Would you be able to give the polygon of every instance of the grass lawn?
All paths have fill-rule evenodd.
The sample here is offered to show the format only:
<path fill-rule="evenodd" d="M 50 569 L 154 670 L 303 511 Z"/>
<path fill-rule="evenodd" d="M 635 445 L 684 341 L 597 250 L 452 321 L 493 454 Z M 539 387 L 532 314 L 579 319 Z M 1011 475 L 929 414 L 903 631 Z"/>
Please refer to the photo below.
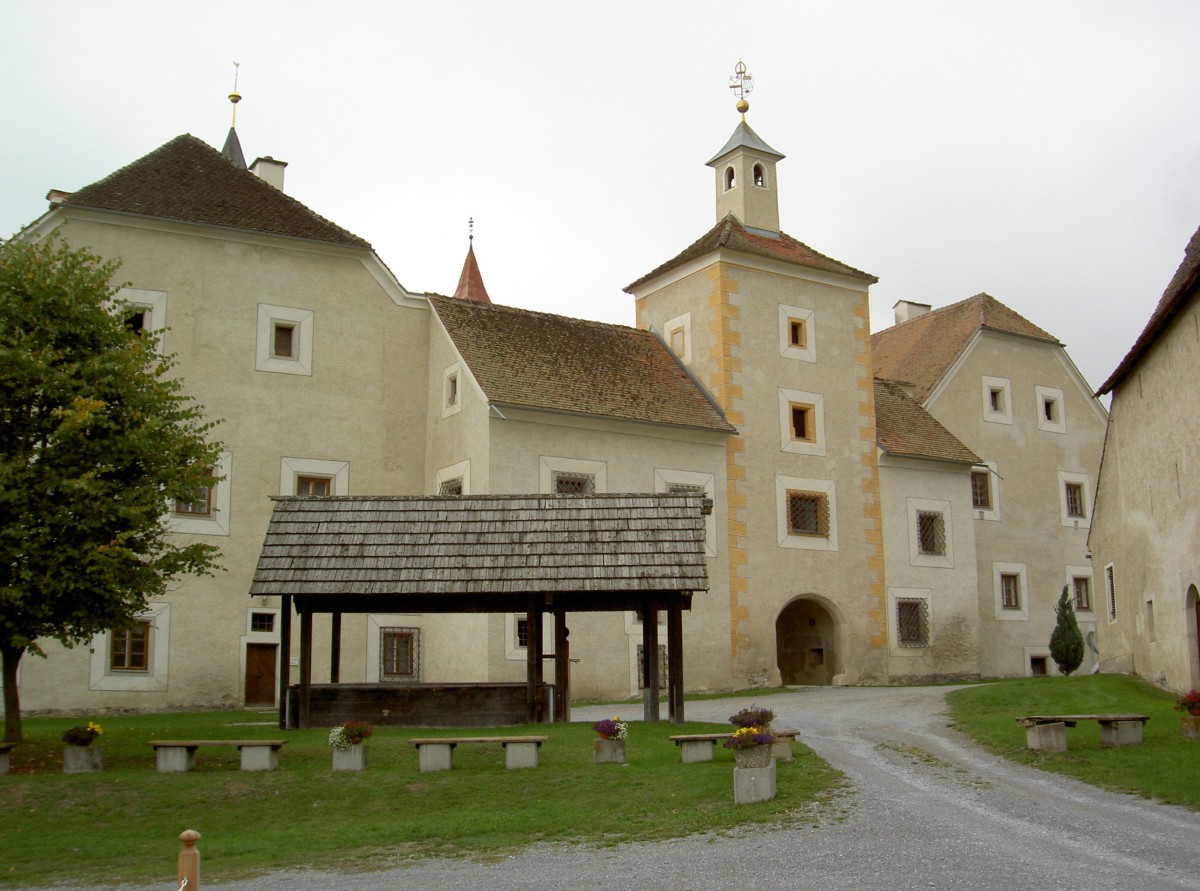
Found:
<path fill-rule="evenodd" d="M 1011 679 L 955 691 L 948 697 L 953 724 L 993 752 L 1039 768 L 1064 774 L 1097 786 L 1128 792 L 1200 810 L 1200 742 L 1182 739 L 1179 713 L 1173 709 L 1175 697 L 1133 677 L 1118 675 Z M 1149 716 L 1141 747 L 1100 748 L 1098 723 L 1086 721 L 1066 730 L 1069 751 L 1047 755 L 1026 750 L 1025 731 L 1014 719 L 1025 714 L 1139 713 Z"/>
<path fill-rule="evenodd" d="M 828 799 L 840 785 L 840 776 L 798 742 L 795 762 L 778 765 L 778 797 L 770 802 L 736 807 L 732 792 L 732 753 L 718 746 L 713 763 L 681 764 L 670 734 L 729 731 L 728 724 L 630 724 L 626 766 L 593 764 L 590 724 L 540 725 L 483 730 L 380 728 L 369 741 L 369 768 L 363 773 L 332 773 L 327 730 L 280 731 L 270 714 L 236 711 L 103 717 L 104 772 L 97 774 L 63 775 L 61 733 L 80 719 L 25 719 L 25 743 L 12 751 L 10 774 L 0 776 L 0 889 L 64 881 L 100 886 L 122 882 L 166 882 L 174 879 L 179 833 L 188 828 L 201 832 L 202 876 L 209 880 L 233 879 L 283 865 L 370 870 L 410 855 L 492 855 L 536 842 L 565 841 L 601 844 L 665 838 L 747 824 L 802 821 L 813 803 Z M 235 748 L 199 749 L 194 772 L 159 775 L 148 739 L 286 738 L 278 772 L 242 773 Z M 423 736 L 529 735 L 548 734 L 537 770 L 507 771 L 500 746 L 462 746 L 455 750 L 453 771 L 421 774 L 409 738 Z"/>

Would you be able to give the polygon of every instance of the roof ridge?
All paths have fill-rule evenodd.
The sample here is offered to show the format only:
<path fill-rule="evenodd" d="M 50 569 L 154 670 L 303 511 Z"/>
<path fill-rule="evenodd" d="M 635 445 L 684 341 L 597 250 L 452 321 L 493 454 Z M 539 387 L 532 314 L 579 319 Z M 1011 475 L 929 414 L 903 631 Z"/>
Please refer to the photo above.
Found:
<path fill-rule="evenodd" d="M 425 296 L 429 299 L 452 301 L 473 308 L 478 308 L 485 311 L 505 312 L 551 319 L 559 319 L 575 324 L 582 324 L 645 334 L 651 333 L 643 329 L 619 323 L 607 322 L 530 309 L 491 302 L 485 304 L 480 301 L 441 294 L 436 292 L 427 292 Z"/>

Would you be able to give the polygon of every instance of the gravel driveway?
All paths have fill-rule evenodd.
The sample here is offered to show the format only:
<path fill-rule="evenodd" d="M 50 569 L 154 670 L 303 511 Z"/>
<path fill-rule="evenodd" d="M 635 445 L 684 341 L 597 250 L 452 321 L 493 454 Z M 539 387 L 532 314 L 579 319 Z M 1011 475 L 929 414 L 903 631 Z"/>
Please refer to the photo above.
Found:
<path fill-rule="evenodd" d="M 849 777 L 853 790 L 812 826 L 792 829 L 753 828 L 731 837 L 709 835 L 596 850 L 578 846 L 539 846 L 497 861 L 422 860 L 381 872 L 350 876 L 316 872 L 279 872 L 253 880 L 202 884 L 218 891 L 352 889 L 356 891 L 444 888 L 515 889 L 646 888 L 698 891 L 713 889 L 1137 889 L 1200 888 L 1200 814 L 1104 791 L 990 756 L 945 726 L 945 687 L 931 688 L 807 688 L 763 699 L 776 713 L 777 726 L 800 728 L 802 741 Z M 752 698 L 688 702 L 688 719 L 722 721 Z M 573 719 L 589 721 L 612 714 L 611 707 L 575 708 Z"/>

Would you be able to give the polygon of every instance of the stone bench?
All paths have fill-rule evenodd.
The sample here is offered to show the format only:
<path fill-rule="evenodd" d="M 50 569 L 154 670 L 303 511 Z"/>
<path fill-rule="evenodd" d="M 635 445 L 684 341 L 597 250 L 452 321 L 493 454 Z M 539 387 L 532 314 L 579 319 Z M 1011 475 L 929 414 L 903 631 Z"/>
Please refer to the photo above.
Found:
<path fill-rule="evenodd" d="M 16 744 L 9 742 L 0 742 L 0 775 L 9 772 L 9 754 Z"/>
<path fill-rule="evenodd" d="M 733 733 L 722 733 L 677 735 L 668 737 L 680 748 L 681 763 L 693 763 L 713 760 L 716 742 L 730 738 Z M 789 730 L 772 730 L 771 733 L 777 738 L 773 746 L 773 754 L 776 761 L 789 762 L 793 760 L 792 745 L 799 731 Z"/>
<path fill-rule="evenodd" d="M 419 771 L 427 772 L 453 769 L 453 749 L 461 744 L 499 744 L 505 749 L 506 769 L 534 768 L 538 767 L 538 751 L 541 744 L 547 740 L 548 736 L 507 736 L 503 737 L 463 737 L 410 739 L 410 743 L 417 747 L 419 759 Z"/>
<path fill-rule="evenodd" d="M 196 750 L 201 747 L 230 746 L 238 748 L 241 758 L 241 770 L 246 771 L 273 771 L 278 767 L 279 752 L 286 740 L 253 739 L 249 740 L 151 740 L 148 744 L 155 749 L 158 772 L 187 772 L 195 767 Z"/>
<path fill-rule="evenodd" d="M 1067 752 L 1066 727 L 1074 727 L 1080 721 L 1096 721 L 1100 726 L 1100 743 L 1102 747 L 1118 747 L 1140 745 L 1143 740 L 1143 727 L 1149 716 L 1134 714 L 1081 714 L 1077 715 L 1046 715 L 1024 716 L 1015 719 L 1018 725 L 1026 728 L 1028 750 L 1045 752 Z"/>

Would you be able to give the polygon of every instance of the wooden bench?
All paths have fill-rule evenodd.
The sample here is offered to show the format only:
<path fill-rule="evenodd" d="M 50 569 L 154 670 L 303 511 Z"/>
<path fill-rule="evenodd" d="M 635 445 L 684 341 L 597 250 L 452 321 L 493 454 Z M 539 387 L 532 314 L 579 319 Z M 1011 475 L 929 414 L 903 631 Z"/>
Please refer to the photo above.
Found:
<path fill-rule="evenodd" d="M 509 736 L 505 737 L 463 737 L 410 739 L 410 743 L 417 747 L 419 759 L 419 771 L 424 772 L 447 770 L 453 769 L 453 749 L 461 744 L 499 744 L 505 748 L 506 769 L 536 768 L 538 764 L 538 750 L 541 744 L 547 740 L 548 736 Z"/>
<path fill-rule="evenodd" d="M 274 771 L 278 765 L 279 752 L 286 740 L 251 739 L 247 740 L 151 740 L 148 744 L 155 749 L 158 772 L 187 772 L 195 767 L 196 750 L 200 747 L 231 746 L 238 748 L 241 758 L 241 770 L 246 771 Z"/>
<path fill-rule="evenodd" d="M 687 734 L 668 737 L 680 748 L 682 763 L 693 763 L 713 760 L 716 741 L 730 738 L 733 733 L 714 733 L 710 734 Z M 793 760 L 792 745 L 799 731 L 789 730 L 771 730 L 776 739 L 773 745 L 773 754 L 776 761 L 789 762 Z"/>
<path fill-rule="evenodd" d="M 9 772 L 9 754 L 16 744 L 11 742 L 0 742 L 0 775 Z"/>
<path fill-rule="evenodd" d="M 1143 727 L 1149 716 L 1134 714 L 1081 714 L 1077 715 L 1040 715 L 1019 717 L 1015 719 L 1018 725 L 1026 728 L 1027 746 L 1031 751 L 1054 752 L 1067 751 L 1065 727 L 1074 727 L 1080 721 L 1097 721 L 1100 726 L 1100 742 L 1102 747 L 1118 747 L 1140 745 L 1143 740 Z"/>

